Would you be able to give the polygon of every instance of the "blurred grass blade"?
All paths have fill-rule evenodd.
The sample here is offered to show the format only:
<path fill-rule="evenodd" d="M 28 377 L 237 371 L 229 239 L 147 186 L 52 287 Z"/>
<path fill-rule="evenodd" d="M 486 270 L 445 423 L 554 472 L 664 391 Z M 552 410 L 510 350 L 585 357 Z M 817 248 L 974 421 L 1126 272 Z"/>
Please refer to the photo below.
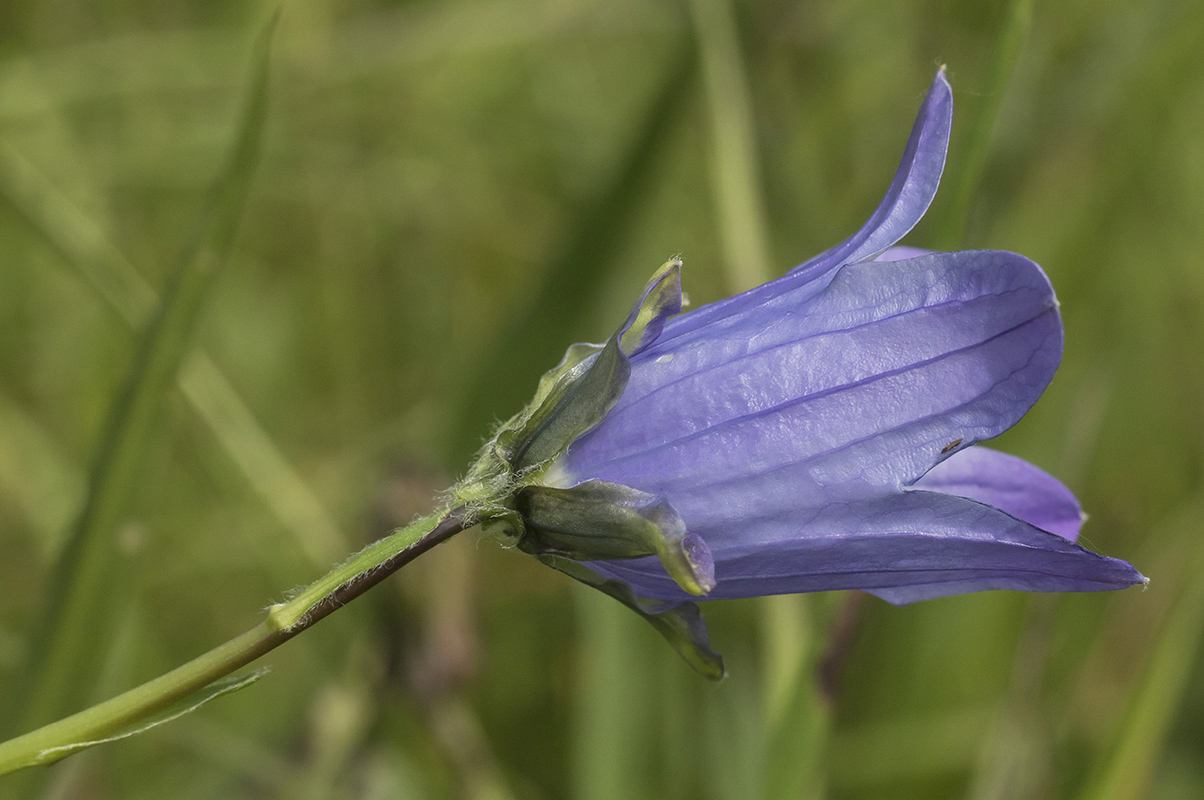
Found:
<path fill-rule="evenodd" d="M 456 439 L 449 451 L 458 465 L 476 451 L 497 415 L 520 407 L 527 401 L 540 374 L 561 360 L 565 347 L 585 334 L 578 328 L 585 311 L 607 276 L 605 267 L 635 220 L 653 177 L 653 168 L 686 101 L 693 70 L 688 46 L 685 52 L 669 51 L 663 83 L 649 103 L 641 127 L 632 133 L 631 142 L 612 175 L 585 206 L 571 235 L 543 273 L 545 277 L 524 313 L 518 314 L 500 334 L 466 393 L 455 434 Z"/>
<path fill-rule="evenodd" d="M 250 483 L 316 568 L 324 569 L 347 552 L 343 536 L 329 514 L 278 448 L 227 379 L 208 355 L 197 351 L 188 360 L 179 376 L 180 388 Z M 13 149 L 0 144 L 0 194 L 10 205 L 132 328 L 142 328 L 158 301 L 158 295 L 130 261 L 114 246 L 102 226 L 58 190 L 35 166 Z"/>
<path fill-rule="evenodd" d="M 655 744 L 651 736 L 654 721 L 650 704 L 653 688 L 643 666 L 641 647 L 645 640 L 632 634 L 632 613 L 611 598 L 591 590 L 574 592 L 580 620 L 581 650 L 573 738 L 574 797 L 578 800 L 603 800 L 640 797 L 642 755 L 647 755 Z"/>
<path fill-rule="evenodd" d="M 1191 542 L 1193 546 L 1180 579 L 1182 583 L 1178 595 L 1161 629 L 1157 641 L 1108 759 L 1102 763 L 1082 796 L 1083 800 L 1137 800 L 1147 796 L 1172 725 L 1185 706 L 1185 696 L 1191 688 L 1190 681 L 1204 634 L 1204 550 L 1198 546 L 1201 514 L 1204 504 L 1198 498 L 1182 517 L 1183 532 L 1177 535 L 1179 542 Z"/>
<path fill-rule="evenodd" d="M 778 722 L 766 730 L 764 793 L 765 800 L 805 800 L 822 797 L 826 779 L 826 754 L 831 723 L 831 713 L 828 702 L 821 694 L 812 678 L 814 674 L 813 663 L 808 662 L 808 668 L 796 683 L 791 698 L 781 707 Z"/>
<path fill-rule="evenodd" d="M 1008 690 L 1002 697 L 989 730 L 982 739 L 979 758 L 966 797 L 970 800 L 1010 800 L 1037 796 L 1039 788 L 1049 779 L 1047 720 L 1042 717 L 1040 698 L 1051 649 L 1051 619 L 1055 601 L 1052 596 L 1037 596 L 1027 599 L 1025 619 L 1013 664 Z"/>
<path fill-rule="evenodd" d="M 827 615 L 822 612 L 832 605 L 828 597 L 797 595 L 768 597 L 762 599 L 763 646 L 766 651 L 764 793 L 765 800 L 797 800 L 822 796 L 831 712 L 828 698 L 824 697 L 818 682 L 820 661 L 827 637 L 818 621 Z"/>
<path fill-rule="evenodd" d="M 943 774 L 965 772 L 978 756 L 978 746 L 989 732 L 995 716 L 995 708 L 983 705 L 913 714 L 839 729 L 832 739 L 828 759 L 828 770 L 837 796 L 871 796 L 890 797 L 890 787 L 928 780 Z"/>
<path fill-rule="evenodd" d="M 9 145 L 0 146 L 0 196 L 70 264 L 76 267 L 80 274 L 117 312 L 129 325 L 141 327 L 157 303 L 156 293 L 136 269 L 117 249 L 106 235 L 103 228 L 54 187 L 36 167 Z"/>
<path fill-rule="evenodd" d="M 327 510 L 280 450 L 210 357 L 195 351 L 185 363 L 179 378 L 180 386 L 187 398 L 276 517 L 290 532 L 312 565 L 324 569 L 346 555 L 348 549 L 343 535 Z"/>
<path fill-rule="evenodd" d="M 957 156 L 950 164 L 948 187 L 944 192 L 939 212 L 931 216 L 941 221 L 933 239 L 934 249 L 953 250 L 964 246 L 970 214 L 983 173 L 995 123 L 1031 27 L 1033 0 L 1011 0 L 996 44 L 989 84 L 984 95 L 979 98 L 967 134 L 957 146 Z"/>
<path fill-rule="evenodd" d="M 789 704 L 797 683 L 802 678 L 809 651 L 814 644 L 814 634 L 810 620 L 809 598 L 804 595 L 774 595 L 759 600 L 763 643 L 766 723 L 771 727 L 777 724 Z"/>
<path fill-rule="evenodd" d="M 269 53 L 273 21 L 261 35 L 255 49 L 251 86 L 229 160 L 213 187 L 193 233 L 172 275 L 154 316 L 140 338 L 131 368 L 107 423 L 90 476 L 87 496 L 72 532 L 56 564 L 46 589 L 47 605 L 38 619 L 25 681 L 19 686 L 9 723 L 25 728 L 53 719 L 82 704 L 92 689 L 95 654 L 102 651 L 111 622 L 107 611 L 114 592 L 120 590 L 117 529 L 137 479 L 137 473 L 168 386 L 177 373 L 212 278 L 229 257 L 257 161 L 266 111 Z"/>
<path fill-rule="evenodd" d="M 764 794 L 764 758 L 767 730 L 758 700 L 760 685 L 751 672 L 737 672 L 733 671 L 733 675 L 707 696 L 699 739 L 705 753 L 703 786 L 707 789 L 705 795 L 720 800 L 747 800 Z"/>
<path fill-rule="evenodd" d="M 0 390 L 0 490 L 15 500 L 37 534 L 44 556 L 58 551 L 63 531 L 70 522 L 71 510 L 77 507 L 84 493 L 84 476 L 56 447 L 52 437 L 5 392 Z"/>
<path fill-rule="evenodd" d="M 724 251 L 727 288 L 733 294 L 745 291 L 768 281 L 773 274 L 760 177 L 757 142 L 752 100 L 749 93 L 738 37 L 734 10 L 729 0 L 691 0 L 712 136 L 711 169 L 713 190 L 720 224 L 720 236 Z"/>
<path fill-rule="evenodd" d="M 633 16 L 628 7 L 602 2 L 563 3 L 558 0 L 472 0 L 397 6 L 353 18 L 341 27 L 332 73 L 326 80 L 340 81 L 377 71 L 393 72 L 403 65 L 420 61 L 452 58 L 534 42 L 558 40 L 588 24 L 655 25 L 672 16 L 672 7 L 663 10 L 654 4 Z"/>

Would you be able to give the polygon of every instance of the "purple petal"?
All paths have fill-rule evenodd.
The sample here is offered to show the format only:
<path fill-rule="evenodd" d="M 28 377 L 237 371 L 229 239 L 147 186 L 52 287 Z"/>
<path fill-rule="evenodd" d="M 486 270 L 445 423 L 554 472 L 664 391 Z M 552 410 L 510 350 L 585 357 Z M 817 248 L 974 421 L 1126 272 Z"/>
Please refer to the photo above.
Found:
<path fill-rule="evenodd" d="M 971 447 L 960 451 L 935 467 L 914 484 L 914 488 L 945 493 L 967 498 L 990 505 L 1044 530 L 1074 542 L 1085 517 L 1075 496 L 1057 479 L 1020 458 L 983 447 Z"/>
<path fill-rule="evenodd" d="M 1060 361 L 1062 332 L 1051 287 L 1038 265 L 1018 255 L 995 251 L 935 254 L 897 263 L 863 263 L 844 267 L 822 292 L 794 306 L 784 296 L 680 351 L 662 352 L 660 342 L 635 358 L 626 391 L 605 419 L 571 446 L 562 463 L 570 480 L 595 477 L 668 497 L 690 526 L 713 547 L 742 539 L 744 520 L 763 514 L 804 514 L 809 509 L 896 492 L 929 471 L 951 449 L 995 436 L 1016 422 L 1044 390 Z M 706 519 L 708 530 L 699 529 L 694 519 Z"/>
<path fill-rule="evenodd" d="M 840 244 L 794 268 L 791 272 L 817 274 L 837 265 L 871 259 L 897 242 L 919 222 L 934 198 L 944 166 L 951 131 L 953 108 L 952 90 L 941 67 L 934 79 L 919 112 L 898 170 L 884 198 L 869 219 L 858 232 Z"/>
<path fill-rule="evenodd" d="M 1073 543 L 1083 516 L 1074 496 L 1055 479 L 1017 458 L 971 446 L 1011 428 L 1043 392 L 1062 358 L 1062 326 L 1052 288 L 1040 267 L 1020 255 L 996 251 L 937 253 L 893 245 L 914 226 L 932 201 L 944 162 L 951 124 L 952 97 L 942 69 L 925 99 L 898 171 L 882 203 L 858 233 L 778 280 L 666 322 L 659 337 L 640 335 L 624 394 L 598 425 L 575 441 L 550 474 L 560 486 L 597 478 L 668 499 L 699 548 L 692 569 L 714 568 L 713 599 L 858 588 L 898 603 L 989 589 L 1073 591 L 1116 589 L 1146 582 L 1128 563 L 1095 554 Z M 597 575 L 626 583 L 639 596 L 675 604 L 690 599 L 654 558 L 590 562 Z"/>
<path fill-rule="evenodd" d="M 726 544 L 717 548 L 707 521 L 685 517 L 692 530 L 711 541 L 717 584 L 708 599 L 717 599 L 842 589 L 863 589 L 898 604 L 948 595 L 992 589 L 1028 591 L 1093 591 L 1123 588 L 1147 581 L 1127 562 L 1101 556 L 986 505 L 950 495 L 913 490 L 857 503 L 833 504 L 808 517 L 778 514 L 749 517 L 737 537 L 726 537 Z M 689 600 L 654 559 L 594 563 L 589 566 L 602 574 L 628 582 L 638 595 L 668 601 Z"/>
<path fill-rule="evenodd" d="M 706 336 L 710 331 L 699 329 L 743 313 L 782 294 L 796 290 L 816 292 L 823 288 L 823 278 L 840 265 L 872 258 L 896 242 L 915 226 L 929 206 L 935 194 L 944 165 L 952 121 L 952 93 L 942 68 L 937 74 L 922 104 L 898 170 L 883 200 L 870 218 L 856 234 L 830 250 L 800 265 L 783 277 L 737 296 L 701 307 L 669 322 L 660 340 L 661 344 L 693 334 Z"/>

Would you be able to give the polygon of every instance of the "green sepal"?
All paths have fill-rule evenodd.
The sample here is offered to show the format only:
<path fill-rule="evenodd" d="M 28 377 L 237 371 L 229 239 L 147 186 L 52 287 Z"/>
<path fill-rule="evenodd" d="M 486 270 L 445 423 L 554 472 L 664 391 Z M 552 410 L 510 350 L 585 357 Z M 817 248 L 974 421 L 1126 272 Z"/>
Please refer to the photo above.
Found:
<path fill-rule="evenodd" d="M 548 397 L 535 411 L 524 426 L 513 434 L 515 442 L 509 458 L 511 466 L 517 473 L 560 456 L 574 440 L 598 424 L 621 396 L 630 375 L 630 363 L 614 335 L 580 375 L 580 365 L 569 370 L 554 386 Z M 500 438 L 498 443 L 505 448 L 506 441 Z"/>
<path fill-rule="evenodd" d="M 678 259 L 672 259 L 661 266 L 649 280 L 639 301 L 633 308 L 628 318 L 617 334 L 623 351 L 628 356 L 633 356 L 650 346 L 660 335 L 668 318 L 682 311 L 682 295 L 680 277 L 682 262 Z"/>
<path fill-rule="evenodd" d="M 650 280 L 625 322 L 604 345 L 575 344 L 570 347 L 561 363 L 542 377 L 535 397 L 527 407 L 503 426 L 494 441 L 498 453 L 517 474 L 562 455 L 575 440 L 599 423 L 616 403 L 626 386 L 630 373 L 629 357 L 648 347 L 660 335 L 667 318 L 681 311 L 680 260 L 671 260 L 660 267 Z"/>
<path fill-rule="evenodd" d="M 520 514 L 510 508 L 493 509 L 488 517 L 481 519 L 479 526 L 482 534 L 496 540 L 504 547 L 517 547 L 525 530 L 525 524 Z"/>
<path fill-rule="evenodd" d="M 638 598 L 630 586 L 622 581 L 604 578 L 580 563 L 557 555 L 544 554 L 536 557 L 543 563 L 614 598 L 634 611 L 650 623 L 694 670 L 709 680 L 717 681 L 726 677 L 722 656 L 711 650 L 707 626 L 698 606 L 691 602 L 675 604 Z"/>
<path fill-rule="evenodd" d="M 606 344 L 590 343 L 574 343 L 568 347 L 560 363 L 541 377 L 535 396 L 529 405 L 538 409 L 551 394 L 556 385 L 563 376 L 603 349 Z M 585 370 L 584 368 L 577 370 L 578 375 Z"/>
<path fill-rule="evenodd" d="M 515 496 L 515 510 L 521 515 L 525 528 L 518 542 L 518 548 L 534 555 L 553 554 L 579 561 L 625 559 L 656 555 L 672 578 L 687 592 L 694 595 L 704 595 L 715 587 L 713 563 L 708 549 L 701 538 L 688 532 L 684 522 L 666 499 L 622 485 L 595 479 L 585 481 L 569 488 L 555 488 L 535 485 L 522 488 Z"/>

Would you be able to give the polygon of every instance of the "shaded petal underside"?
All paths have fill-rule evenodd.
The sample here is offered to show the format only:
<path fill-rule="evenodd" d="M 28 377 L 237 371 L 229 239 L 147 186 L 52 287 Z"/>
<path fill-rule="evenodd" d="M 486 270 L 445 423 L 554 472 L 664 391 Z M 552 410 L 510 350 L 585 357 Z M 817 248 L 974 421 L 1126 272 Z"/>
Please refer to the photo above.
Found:
<path fill-rule="evenodd" d="M 981 251 L 936 254 L 894 263 L 865 263 L 844 267 L 823 292 L 795 309 L 774 309 L 744 317 L 740 337 L 707 339 L 667 358 L 649 351 L 634 359 L 626 392 L 607 417 L 569 449 L 563 464 L 570 479 L 599 478 L 668 497 L 693 531 L 706 519 L 708 545 L 743 539 L 742 521 L 757 514 L 804 513 L 828 504 L 876 497 L 912 483 L 955 449 L 992 437 L 1014 424 L 1041 394 L 1061 360 L 1061 326 L 1049 281 L 1035 264 L 1015 254 Z"/>
<path fill-rule="evenodd" d="M 1092 591 L 1125 588 L 1145 581 L 1127 562 L 1101 556 L 981 503 L 940 493 L 911 491 L 867 501 L 829 506 L 808 519 L 765 517 L 746 520 L 738 545 L 714 548 L 717 585 L 708 600 L 843 589 L 864 589 L 897 604 L 992 588 L 1028 591 Z M 599 573 L 628 582 L 639 596 L 669 601 L 689 600 L 653 559 L 622 562 L 596 562 L 589 565 Z M 705 537 L 709 533 L 692 527 Z"/>
<path fill-rule="evenodd" d="M 915 489 L 937 491 L 971 499 L 990 505 L 1042 529 L 1074 542 L 1085 519 L 1083 512 L 1073 493 L 1054 477 L 1020 458 L 983 447 L 972 447 L 961 451 L 935 467 L 914 484 Z"/>

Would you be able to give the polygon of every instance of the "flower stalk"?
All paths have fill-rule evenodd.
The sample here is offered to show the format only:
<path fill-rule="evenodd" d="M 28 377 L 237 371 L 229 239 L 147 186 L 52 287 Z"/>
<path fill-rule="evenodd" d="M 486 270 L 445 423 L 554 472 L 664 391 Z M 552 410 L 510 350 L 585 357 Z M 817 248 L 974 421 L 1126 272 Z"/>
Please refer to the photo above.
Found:
<path fill-rule="evenodd" d="M 374 543 L 286 601 L 269 607 L 266 618 L 253 628 L 168 673 L 85 710 L 0 744 L 0 776 L 31 766 L 50 764 L 137 725 L 176 703 L 182 701 L 255 660 L 317 623 L 436 545 L 476 523 L 476 516 L 461 506 L 420 519 Z"/>
<path fill-rule="evenodd" d="M 1101 591 L 1143 584 L 1147 580 L 1128 563 L 1091 552 L 1074 542 L 1085 518 L 1075 496 L 1055 478 L 1018 458 L 976 445 L 1015 425 L 1048 385 L 1062 357 L 1062 326 L 1052 285 L 1037 263 L 1005 251 L 930 252 L 894 247 L 928 209 L 939 183 L 952 123 L 952 91 L 941 68 L 933 80 L 887 196 L 855 235 L 777 279 L 742 294 L 682 315 L 681 261 L 671 258 L 654 273 L 623 323 L 603 344 L 575 344 L 541 380 L 529 405 L 498 427 L 442 510 L 372 544 L 287 600 L 268 608 L 266 620 L 237 638 L 123 695 L 0 745 L 0 774 L 53 760 L 159 723 L 153 716 L 188 697 L 193 703 L 168 719 L 255 680 L 219 681 L 321 620 L 437 544 L 479 522 L 487 533 L 617 600 L 647 620 L 699 674 L 718 681 L 726 674 L 696 601 L 859 588 L 897 605 L 980 590 Z"/>

